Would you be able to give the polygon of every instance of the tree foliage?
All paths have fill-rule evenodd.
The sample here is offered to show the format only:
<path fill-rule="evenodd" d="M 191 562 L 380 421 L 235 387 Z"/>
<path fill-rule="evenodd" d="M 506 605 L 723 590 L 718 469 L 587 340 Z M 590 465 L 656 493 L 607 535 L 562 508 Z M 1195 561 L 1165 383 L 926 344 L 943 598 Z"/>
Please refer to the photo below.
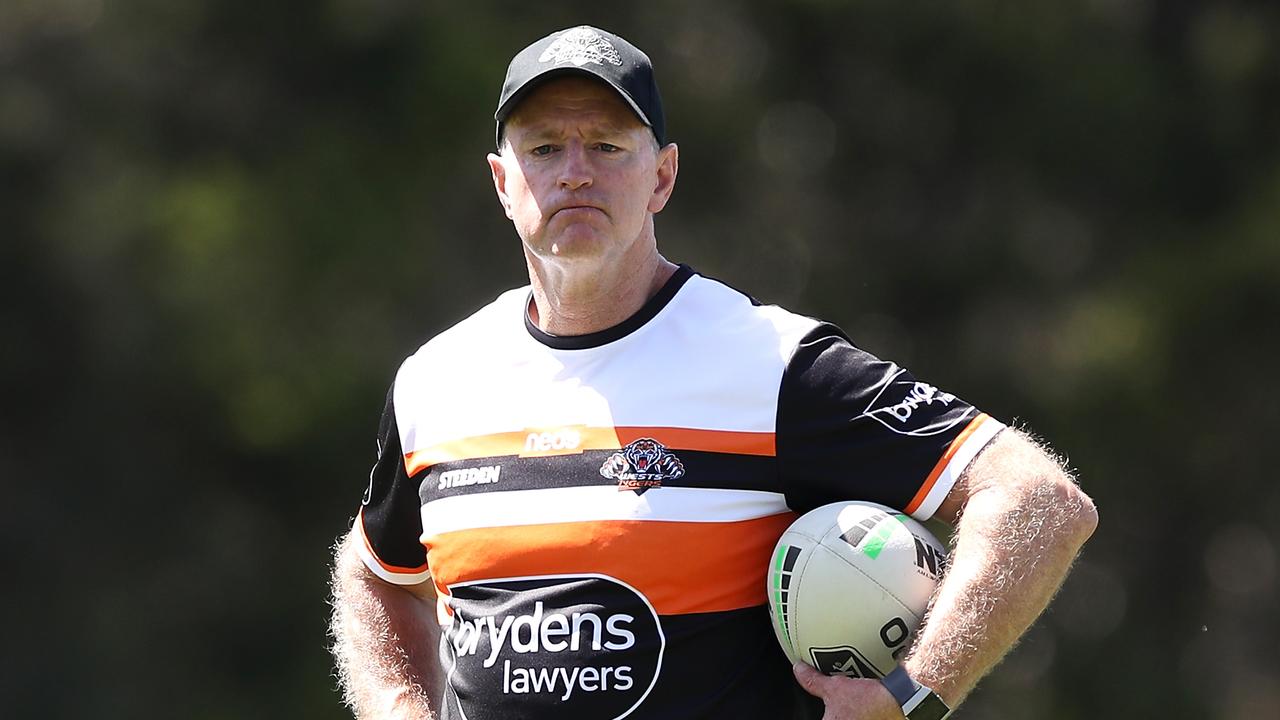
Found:
<path fill-rule="evenodd" d="M 840 323 L 859 343 L 1004 418 L 1022 423 L 1066 453 L 1101 510 L 1102 526 L 1055 605 L 967 705 L 963 717 L 1261 717 L 1280 705 L 1276 607 L 1279 485 L 1269 480 L 1264 451 L 1280 421 L 1275 363 L 1280 289 L 1280 17 L 1269 3 L 1166 0 L 1012 4 L 978 0 L 936 4 L 817 0 L 787 3 L 660 0 L 622 11 L 563 0 L 532 4 L 336 0 L 269 3 L 137 0 L 18 0 L 0 5 L 0 326 L 9 340 L 1 353 L 0 473 L 11 510 L 3 532 L 11 569 L 1 702 L 12 717 L 341 717 L 323 636 L 329 543 L 346 529 L 365 482 L 382 395 L 401 357 L 505 288 L 525 282 L 516 238 L 496 205 L 483 156 L 492 146 L 492 111 L 507 59 L 532 38 L 581 21 L 630 37 L 654 57 L 682 163 L 678 191 L 657 225 L 664 253 L 771 301 Z"/>

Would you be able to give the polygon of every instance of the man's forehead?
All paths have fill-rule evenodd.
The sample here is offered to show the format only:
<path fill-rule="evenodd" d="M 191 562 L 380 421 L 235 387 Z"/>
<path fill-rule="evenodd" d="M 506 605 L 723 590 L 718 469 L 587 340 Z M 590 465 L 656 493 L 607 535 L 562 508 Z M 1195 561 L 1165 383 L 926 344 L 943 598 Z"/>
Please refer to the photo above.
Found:
<path fill-rule="evenodd" d="M 615 90 L 602 81 L 582 75 L 569 75 L 549 79 L 534 87 L 511 112 L 512 119 L 520 115 L 528 115 L 536 112 L 559 107 L 582 107 L 600 111 L 606 111 L 634 119 L 639 123 L 644 124 Z"/>
<path fill-rule="evenodd" d="M 578 117 L 621 130 L 626 130 L 637 127 L 647 127 L 616 91 L 604 82 L 584 76 L 563 76 L 545 81 L 530 91 L 513 110 L 508 120 L 508 124 L 528 127 L 557 122 Z"/>

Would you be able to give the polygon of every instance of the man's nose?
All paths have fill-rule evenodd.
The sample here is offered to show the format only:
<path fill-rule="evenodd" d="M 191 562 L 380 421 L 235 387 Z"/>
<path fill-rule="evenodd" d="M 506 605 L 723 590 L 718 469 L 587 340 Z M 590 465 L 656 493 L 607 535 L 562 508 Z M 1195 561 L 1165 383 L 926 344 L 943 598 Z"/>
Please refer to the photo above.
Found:
<path fill-rule="evenodd" d="M 565 146 L 559 181 L 562 187 L 569 190 L 575 190 L 590 186 L 592 182 L 592 174 L 587 150 L 583 143 L 573 142 Z"/>

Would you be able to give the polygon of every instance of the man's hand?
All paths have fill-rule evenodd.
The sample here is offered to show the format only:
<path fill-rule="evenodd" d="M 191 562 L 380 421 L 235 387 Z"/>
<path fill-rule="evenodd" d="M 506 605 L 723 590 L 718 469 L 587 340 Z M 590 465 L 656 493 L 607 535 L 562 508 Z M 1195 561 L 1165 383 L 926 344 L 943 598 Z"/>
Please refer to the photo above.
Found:
<path fill-rule="evenodd" d="M 825 707 L 823 720 L 904 720 L 900 707 L 886 687 L 879 680 L 860 679 L 824 675 L 803 662 L 796 662 L 792 668 L 798 682 L 805 691 L 823 700 Z"/>

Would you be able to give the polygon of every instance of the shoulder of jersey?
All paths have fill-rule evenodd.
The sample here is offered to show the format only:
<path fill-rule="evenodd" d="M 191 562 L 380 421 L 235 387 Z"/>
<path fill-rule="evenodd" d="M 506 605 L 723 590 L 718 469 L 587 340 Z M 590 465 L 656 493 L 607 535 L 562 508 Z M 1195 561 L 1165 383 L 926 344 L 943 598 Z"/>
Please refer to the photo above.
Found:
<path fill-rule="evenodd" d="M 687 292 L 682 292 L 697 310 L 690 321 L 707 323 L 708 329 L 714 328 L 722 332 L 772 335 L 777 338 L 780 351 L 788 354 L 805 335 L 821 324 L 819 320 L 792 312 L 776 305 L 760 304 L 748 295 L 720 281 L 695 274 L 690 280 Z M 677 300 L 683 299 L 678 295 Z"/>
<path fill-rule="evenodd" d="M 529 287 L 525 286 L 505 291 L 492 301 L 461 321 L 431 338 L 406 360 L 406 366 L 433 356 L 438 361 L 443 358 L 468 355 L 474 358 L 477 350 L 500 343 L 509 343 L 515 329 L 523 329 L 523 304 L 529 293 Z"/>

